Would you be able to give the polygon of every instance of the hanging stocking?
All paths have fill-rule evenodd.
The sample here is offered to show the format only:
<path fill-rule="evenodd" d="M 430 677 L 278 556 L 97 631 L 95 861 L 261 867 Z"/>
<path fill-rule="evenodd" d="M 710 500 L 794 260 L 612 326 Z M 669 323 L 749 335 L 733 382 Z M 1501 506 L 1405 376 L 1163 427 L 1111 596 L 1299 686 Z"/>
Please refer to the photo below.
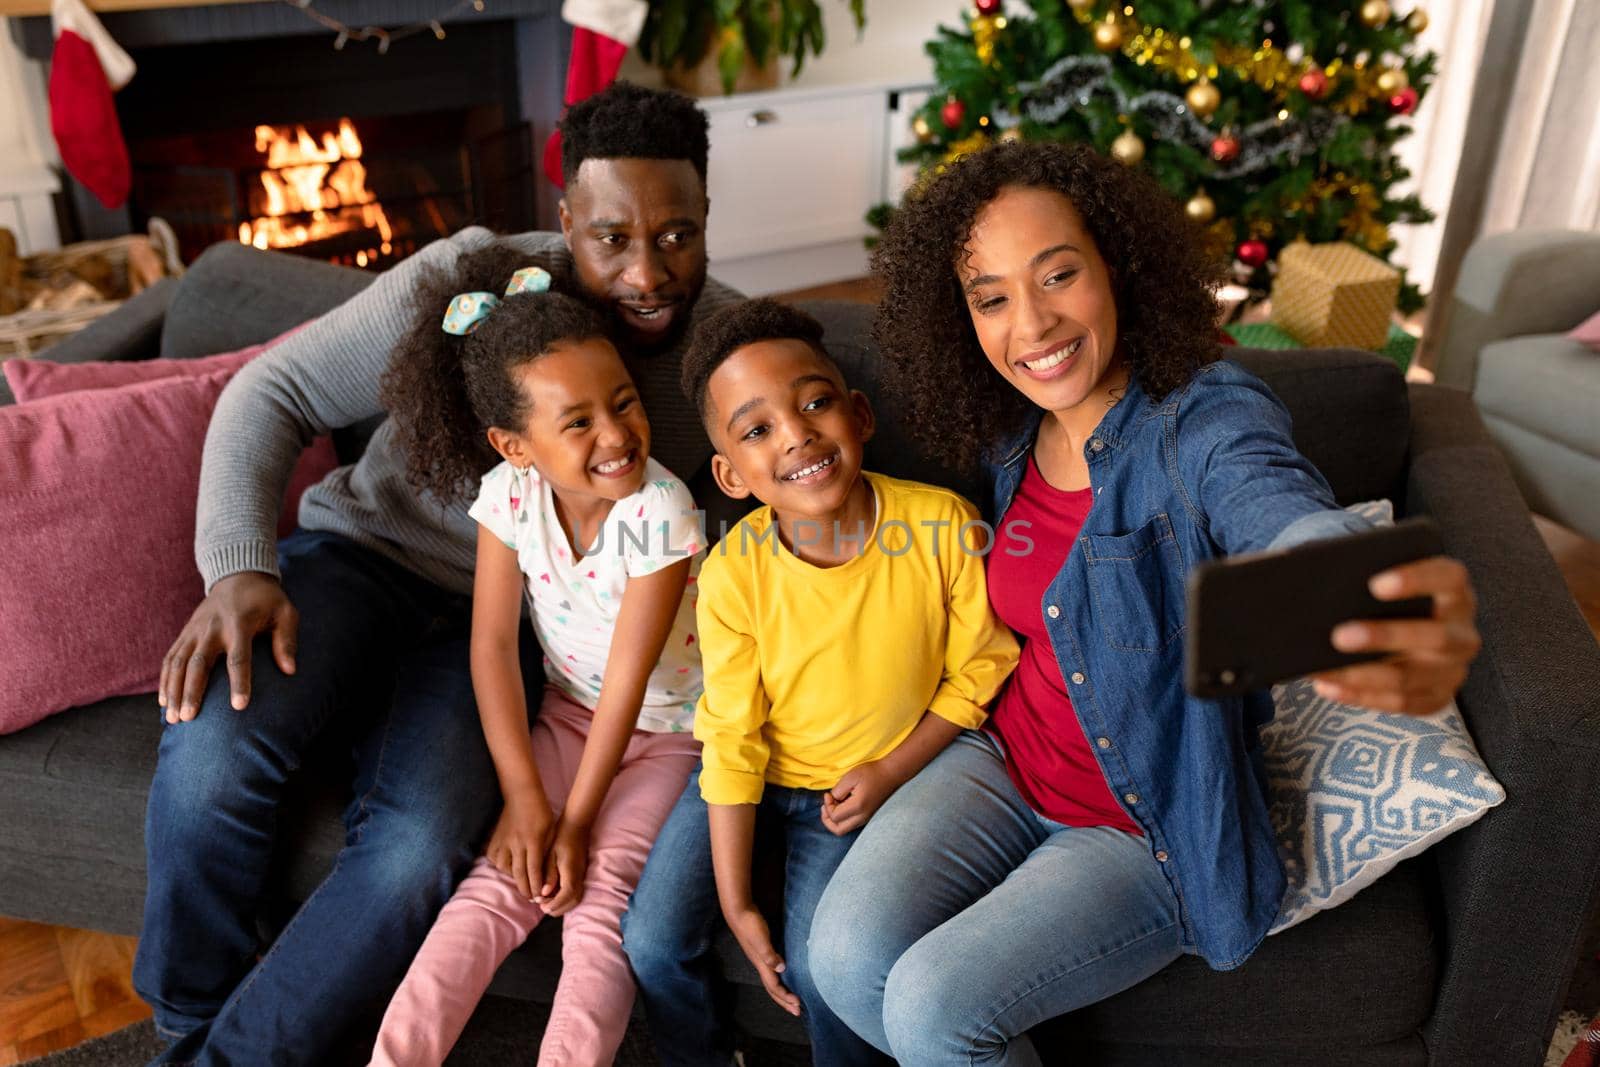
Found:
<path fill-rule="evenodd" d="M 628 51 L 638 39 L 648 12 L 647 0 L 564 0 L 561 17 L 574 26 L 564 102 L 568 108 L 610 85 Z M 560 133 L 556 130 L 546 142 L 543 163 L 546 175 L 559 188 L 563 188 Z"/>
<path fill-rule="evenodd" d="M 119 207 L 127 200 L 131 182 L 130 165 L 112 95 L 132 78 L 135 68 L 132 59 L 115 42 L 81 0 L 55 0 L 52 10 L 55 38 L 49 81 L 49 97 L 52 131 L 65 168 L 108 209 Z"/>

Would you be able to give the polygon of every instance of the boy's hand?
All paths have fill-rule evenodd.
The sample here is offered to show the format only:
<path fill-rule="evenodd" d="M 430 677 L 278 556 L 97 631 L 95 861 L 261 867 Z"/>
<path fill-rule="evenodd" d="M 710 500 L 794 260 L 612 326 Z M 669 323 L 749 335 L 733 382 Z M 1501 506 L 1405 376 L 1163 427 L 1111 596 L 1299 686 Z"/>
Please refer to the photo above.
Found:
<path fill-rule="evenodd" d="M 824 794 L 821 818 L 825 827 L 836 835 L 842 836 L 863 826 L 902 783 L 880 760 L 859 765 L 846 772 L 831 790 Z"/>
<path fill-rule="evenodd" d="M 535 894 L 555 828 L 555 821 L 542 791 L 507 798 L 486 850 L 486 856 L 496 868 L 513 879 L 516 888 L 530 900 L 536 899 Z"/>
<path fill-rule="evenodd" d="M 801 1005 L 798 996 L 783 986 L 779 976 L 785 971 L 785 963 L 773 947 L 768 924 L 754 906 L 724 913 L 725 918 L 745 954 L 755 968 L 767 993 L 778 1006 L 793 1016 L 801 1015 Z"/>
<path fill-rule="evenodd" d="M 560 916 L 568 912 L 581 900 L 588 859 L 590 828 L 561 819 L 556 829 L 553 842 L 546 855 L 544 865 L 543 882 L 536 899 L 547 915 Z"/>

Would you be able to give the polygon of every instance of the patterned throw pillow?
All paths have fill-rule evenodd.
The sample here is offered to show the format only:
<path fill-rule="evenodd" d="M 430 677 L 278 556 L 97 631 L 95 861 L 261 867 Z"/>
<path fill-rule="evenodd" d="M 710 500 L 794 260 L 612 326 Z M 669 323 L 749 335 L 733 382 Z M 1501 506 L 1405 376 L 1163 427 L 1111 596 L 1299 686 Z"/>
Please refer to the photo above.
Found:
<path fill-rule="evenodd" d="M 1289 885 L 1272 933 L 1278 933 L 1321 911 L 1342 904 L 1398 864 L 1477 820 L 1505 799 L 1505 791 L 1484 766 L 1454 702 L 1436 714 L 1422 717 L 1377 712 L 1332 702 L 1319 696 L 1308 680 L 1299 679 L 1273 688 L 1276 719 L 1261 730 L 1270 812 Z M 1355 505 L 1349 509 L 1383 526 L 1392 522 L 1392 507 L 1386 500 Z"/>

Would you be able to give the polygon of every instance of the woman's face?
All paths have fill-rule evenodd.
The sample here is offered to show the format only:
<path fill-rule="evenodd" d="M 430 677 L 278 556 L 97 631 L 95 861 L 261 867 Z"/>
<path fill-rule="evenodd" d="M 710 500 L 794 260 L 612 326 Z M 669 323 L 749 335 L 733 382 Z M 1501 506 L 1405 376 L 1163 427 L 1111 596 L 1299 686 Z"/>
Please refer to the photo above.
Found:
<path fill-rule="evenodd" d="M 1008 185 L 976 215 L 965 253 L 955 264 L 978 340 L 994 369 L 1031 401 L 1062 418 L 1081 412 L 1091 430 L 1112 400 L 1112 389 L 1122 384 L 1125 372 L 1115 365 L 1117 317 L 1109 272 L 1077 209 L 1065 196 L 1051 189 Z"/>

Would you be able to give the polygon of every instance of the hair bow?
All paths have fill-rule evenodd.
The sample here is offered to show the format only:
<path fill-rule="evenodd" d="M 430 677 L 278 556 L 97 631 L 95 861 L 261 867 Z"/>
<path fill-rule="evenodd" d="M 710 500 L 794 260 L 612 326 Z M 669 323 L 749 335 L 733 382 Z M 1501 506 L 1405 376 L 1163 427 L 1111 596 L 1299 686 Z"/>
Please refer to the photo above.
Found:
<path fill-rule="evenodd" d="M 503 299 L 485 291 L 474 291 L 459 294 L 452 298 L 443 319 L 442 327 L 445 332 L 460 336 L 468 335 L 495 309 L 501 306 Z M 536 265 L 520 269 L 513 274 L 504 292 L 504 298 L 523 293 L 536 293 L 548 291 L 552 283 L 552 275 Z"/>

